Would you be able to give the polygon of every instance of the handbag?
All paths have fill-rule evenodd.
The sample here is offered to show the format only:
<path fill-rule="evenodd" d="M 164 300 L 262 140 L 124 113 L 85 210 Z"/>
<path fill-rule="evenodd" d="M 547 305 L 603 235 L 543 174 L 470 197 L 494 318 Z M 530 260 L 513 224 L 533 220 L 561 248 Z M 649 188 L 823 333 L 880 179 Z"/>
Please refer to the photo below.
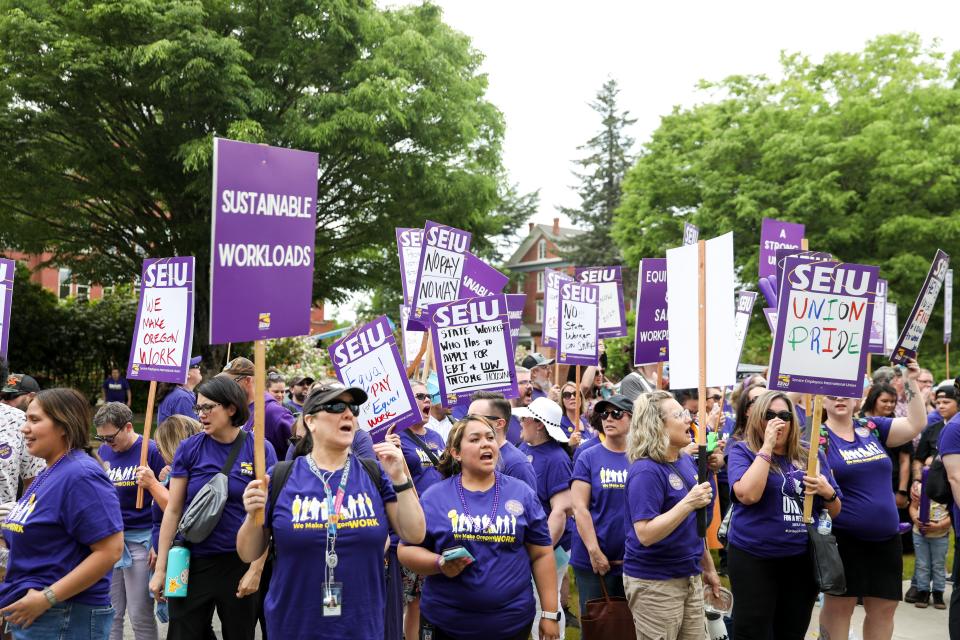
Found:
<path fill-rule="evenodd" d="M 211 478 L 196 494 L 184 513 L 178 526 L 178 535 L 188 542 L 199 543 L 206 539 L 216 527 L 220 520 L 228 498 L 228 476 L 238 456 L 247 434 L 241 430 L 234 441 L 226 461 L 220 471 Z"/>
<path fill-rule="evenodd" d="M 588 600 L 585 604 L 585 611 L 581 613 L 581 621 L 582 638 L 588 638 L 608 640 L 630 640 L 636 637 L 636 633 L 632 613 L 626 598 L 618 596 L 610 597 L 606 588 L 605 583 L 601 575 L 600 583 L 602 598 Z"/>
<path fill-rule="evenodd" d="M 819 532 L 815 523 L 806 523 L 814 577 L 820 592 L 837 596 L 846 594 L 846 583 L 844 569 L 835 537 L 831 534 L 823 534 Z M 803 501 L 798 499 L 796 501 L 801 511 L 803 510 Z"/>

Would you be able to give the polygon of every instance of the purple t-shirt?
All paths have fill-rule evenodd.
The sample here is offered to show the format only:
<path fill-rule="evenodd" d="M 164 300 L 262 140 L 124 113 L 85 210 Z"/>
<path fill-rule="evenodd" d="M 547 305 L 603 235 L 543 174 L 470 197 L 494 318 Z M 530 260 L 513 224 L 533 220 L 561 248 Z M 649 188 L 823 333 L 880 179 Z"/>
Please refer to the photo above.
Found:
<path fill-rule="evenodd" d="M 573 450 L 573 464 L 575 466 L 580 456 L 589 449 L 597 446 L 603 443 L 598 434 L 596 436 L 583 440 L 579 446 Z"/>
<path fill-rule="evenodd" d="M 129 388 L 129 384 L 127 380 L 122 377 L 118 380 L 114 380 L 110 376 L 103 382 L 103 388 L 105 392 L 105 402 L 117 402 L 126 403 L 127 399 L 127 392 Z"/>
<path fill-rule="evenodd" d="M 506 440 L 513 444 L 514 446 L 519 447 L 522 441 L 521 434 L 521 427 L 519 420 L 516 416 L 511 415 L 506 432 Z"/>
<path fill-rule="evenodd" d="M 426 521 L 426 537 L 420 545 L 437 553 L 456 546 L 464 546 L 476 560 L 456 577 L 450 580 L 441 574 L 428 576 L 425 581 L 420 604 L 422 616 L 437 627 L 464 640 L 484 640 L 488 638 L 513 637 L 529 625 L 535 614 L 530 559 L 525 543 L 550 547 L 551 542 L 546 515 L 532 489 L 520 480 L 498 473 L 500 491 L 497 511 L 493 512 L 495 488 L 482 492 L 462 491 L 466 509 L 461 502 L 455 476 L 434 485 L 421 497 Z"/>
<path fill-rule="evenodd" d="M 254 479 L 254 438 L 247 434 L 228 477 L 228 498 L 219 522 L 209 536 L 201 542 L 191 544 L 191 555 L 201 557 L 234 552 L 236 548 L 236 536 L 246 514 L 242 501 L 243 492 L 249 482 Z M 188 479 L 184 510 L 189 505 L 197 493 L 215 474 L 219 473 L 226 461 L 233 443 L 221 443 L 204 433 L 199 433 L 182 441 L 175 452 L 169 477 Z M 270 441 L 265 441 L 266 469 L 271 467 L 278 461 Z"/>
<path fill-rule="evenodd" d="M 333 578 L 343 586 L 342 610 L 340 617 L 323 617 L 320 594 L 326 570 L 327 523 L 329 514 L 322 482 L 311 470 L 306 459 L 301 457 L 294 462 L 290 475 L 274 506 L 266 505 L 276 550 L 272 576 L 264 604 L 268 636 L 274 638 L 318 638 L 318 629 L 322 629 L 321 637 L 363 640 L 384 637 L 385 582 L 383 552 L 389 529 L 385 504 L 397 501 L 391 482 L 381 468 L 381 487 L 377 486 L 355 456 L 351 456 L 351 464 L 337 530 L 336 551 L 339 561 Z M 343 472 L 338 469 L 329 479 L 330 490 L 336 494 Z"/>
<path fill-rule="evenodd" d="M 945 425 L 941 432 L 939 437 L 938 448 L 940 457 L 942 458 L 948 455 L 956 455 L 960 454 L 960 412 L 951 418 Z M 951 507 L 951 515 L 956 537 L 960 538 L 960 507 L 959 509 L 955 499 Z"/>
<path fill-rule="evenodd" d="M 563 414 L 561 418 L 561 428 L 567 436 L 568 438 L 571 437 L 575 430 L 573 422 L 566 414 Z M 582 432 L 581 437 L 585 439 L 594 433 L 585 415 L 581 413 L 580 420 Z"/>
<path fill-rule="evenodd" d="M 418 494 L 422 496 L 429 487 L 443 479 L 441 475 L 428 455 L 414 440 L 409 429 L 400 433 L 401 449 L 409 469 Z M 417 434 L 422 439 L 438 461 L 446 447 L 443 436 L 427 426 L 423 435 Z"/>
<path fill-rule="evenodd" d="M 196 403 L 196 396 L 193 392 L 188 390 L 181 386 L 177 386 L 166 395 L 159 405 L 156 424 L 158 425 L 171 416 L 176 415 L 182 415 L 196 420 L 198 417 L 193 408 Z"/>
<path fill-rule="evenodd" d="M 735 418 L 730 416 L 725 415 L 723 423 L 718 434 L 719 439 L 726 442 L 724 453 L 725 461 L 729 454 L 730 449 L 733 443 L 730 439 L 732 433 L 735 426 Z M 729 461 L 727 461 L 716 474 L 718 483 L 728 483 Z"/>
<path fill-rule="evenodd" d="M 705 543 L 697 536 L 696 513 L 692 512 L 664 539 L 648 547 L 641 544 L 635 533 L 634 523 L 643 520 L 651 520 L 671 509 L 685 497 L 691 488 L 697 485 L 697 470 L 692 458 L 683 452 L 676 463 L 660 463 L 648 458 L 638 460 L 629 467 L 626 490 L 624 574 L 634 578 L 660 580 L 693 576 L 702 573 L 701 562 Z"/>
<path fill-rule="evenodd" d="M 827 458 L 837 483 L 843 489 L 843 502 L 841 511 L 833 523 L 834 529 L 847 535 L 869 541 L 887 540 L 898 533 L 899 517 L 890 481 L 892 474 L 892 463 L 884 448 L 888 437 L 893 418 L 873 417 L 866 419 L 854 419 L 854 441 L 847 442 L 828 429 Z M 879 439 L 873 435 L 870 421 L 877 428 Z"/>
<path fill-rule="evenodd" d="M 49 467 L 40 473 L 2 525 L 4 539 L 10 552 L 9 566 L 0 590 L 0 608 L 20 599 L 29 589 L 43 589 L 64 577 L 91 554 L 91 545 L 124 529 L 117 494 L 102 467 L 83 451 L 73 450 L 51 472 Z M 91 606 L 109 606 L 112 567 L 90 587 L 66 601 Z"/>
<path fill-rule="evenodd" d="M 115 488 L 118 496 L 125 530 L 143 530 L 150 529 L 152 525 L 151 507 L 153 498 L 149 491 L 143 490 L 143 509 L 136 509 L 137 484 L 136 479 L 136 471 L 139 466 L 143 436 L 138 436 L 132 446 L 124 452 L 115 453 L 106 443 L 99 448 L 98 453 L 105 464 L 108 476 Z M 165 464 L 155 442 L 151 440 L 148 445 L 147 465 L 158 478 Z"/>
<path fill-rule="evenodd" d="M 537 481 L 537 496 L 545 513 L 549 516 L 552 510 L 550 500 L 554 495 L 569 489 L 570 481 L 573 471 L 572 463 L 569 455 L 561 445 L 551 440 L 535 447 L 523 442 L 519 449 L 533 466 Z M 569 518 L 565 530 L 556 546 L 569 550 L 571 543 L 571 527 Z"/>
<path fill-rule="evenodd" d="M 803 519 L 803 478 L 805 471 L 782 457 L 774 455 L 773 460 L 778 466 L 771 465 L 760 501 L 749 506 L 732 500 L 733 513 L 728 534 L 730 544 L 755 556 L 766 558 L 780 558 L 804 554 L 808 547 L 808 534 Z M 735 441 L 730 448 L 728 458 L 731 495 L 735 483 L 739 482 L 757 456 L 743 441 Z M 821 471 L 842 500 L 841 494 L 824 455 L 819 453 Z M 823 500 L 819 497 L 814 497 L 814 518 L 823 507 Z"/>
<path fill-rule="evenodd" d="M 537 481 L 535 472 L 533 467 L 524 454 L 516 447 L 506 440 L 500 448 L 500 469 L 506 475 L 522 480 L 536 492 L 537 487 Z"/>
<path fill-rule="evenodd" d="M 296 418 L 269 393 L 265 393 L 265 408 L 264 429 L 265 439 L 272 444 L 275 452 L 285 452 L 288 445 Z M 254 403 L 249 404 L 249 417 L 243 429 L 252 435 L 254 418 Z"/>
<path fill-rule="evenodd" d="M 577 458 L 574 468 L 572 480 L 578 480 L 588 483 L 591 487 L 589 509 L 600 549 L 610 562 L 623 560 L 626 529 L 622 526 L 625 510 L 625 488 L 629 465 L 625 453 L 613 452 L 603 446 L 590 448 Z M 589 555 L 576 527 L 572 533 L 572 547 L 570 565 L 585 571 L 593 571 Z M 622 575 L 622 565 L 611 565 L 610 575 Z"/>

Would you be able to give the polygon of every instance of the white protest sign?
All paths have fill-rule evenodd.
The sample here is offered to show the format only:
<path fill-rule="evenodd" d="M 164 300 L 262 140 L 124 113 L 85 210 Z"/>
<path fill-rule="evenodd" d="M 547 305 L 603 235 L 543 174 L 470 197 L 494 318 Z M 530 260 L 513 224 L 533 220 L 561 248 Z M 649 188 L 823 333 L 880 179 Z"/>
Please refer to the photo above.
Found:
<path fill-rule="evenodd" d="M 560 285 L 564 282 L 574 280 L 570 276 L 562 272 L 544 268 L 544 277 L 543 322 L 542 329 L 542 346 L 557 348 L 559 320 L 559 295 Z"/>
<path fill-rule="evenodd" d="M 599 325 L 599 288 L 595 285 L 580 284 L 575 282 L 563 282 L 560 287 L 559 306 L 559 334 L 557 362 L 561 364 L 595 366 L 599 363 L 598 333 Z"/>

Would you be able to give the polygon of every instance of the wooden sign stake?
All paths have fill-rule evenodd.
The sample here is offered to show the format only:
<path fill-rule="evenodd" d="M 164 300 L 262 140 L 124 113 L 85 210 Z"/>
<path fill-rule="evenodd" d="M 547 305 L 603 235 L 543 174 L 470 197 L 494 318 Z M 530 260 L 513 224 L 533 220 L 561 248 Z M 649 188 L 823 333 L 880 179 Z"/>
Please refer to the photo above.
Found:
<path fill-rule="evenodd" d="M 254 347 L 254 387 L 255 391 L 254 406 L 254 467 L 256 479 L 262 480 L 266 477 L 265 460 L 265 340 L 256 340 Z M 254 523 L 259 526 L 264 523 L 264 511 L 261 509 L 254 514 Z"/>
<path fill-rule="evenodd" d="M 814 395 L 813 413 L 808 416 L 809 425 L 808 444 L 809 449 L 807 475 L 815 478 L 819 473 L 819 461 L 818 457 L 820 428 L 822 412 L 822 395 Z M 804 521 L 808 523 L 812 522 L 813 493 L 806 493 L 804 499 L 804 504 L 803 515 Z"/>
<path fill-rule="evenodd" d="M 147 466 L 147 461 L 151 436 L 151 432 L 153 415 L 157 385 L 157 381 L 151 380 L 149 384 L 146 412 L 140 457 L 140 466 Z M 143 508 L 144 491 L 142 486 L 138 486 L 135 508 L 139 510 Z"/>
<path fill-rule="evenodd" d="M 698 240 L 698 286 L 699 346 L 698 413 L 698 427 L 695 431 L 698 448 L 698 483 L 707 482 L 706 412 L 706 385 L 707 363 L 706 338 L 706 288 L 705 275 L 706 249 L 704 240 Z M 705 537 L 707 526 L 707 512 L 706 508 L 697 509 L 697 528 L 699 537 Z"/>
<path fill-rule="evenodd" d="M 663 375 L 664 365 L 662 361 L 657 363 L 657 374 L 656 389 L 661 390 L 665 388 L 662 381 Z"/>
<path fill-rule="evenodd" d="M 575 408 L 576 406 L 575 415 L 576 419 L 574 426 L 575 431 L 581 431 L 580 417 L 581 407 L 580 401 L 581 395 L 580 389 L 581 377 L 580 365 L 576 365 L 575 374 Z"/>

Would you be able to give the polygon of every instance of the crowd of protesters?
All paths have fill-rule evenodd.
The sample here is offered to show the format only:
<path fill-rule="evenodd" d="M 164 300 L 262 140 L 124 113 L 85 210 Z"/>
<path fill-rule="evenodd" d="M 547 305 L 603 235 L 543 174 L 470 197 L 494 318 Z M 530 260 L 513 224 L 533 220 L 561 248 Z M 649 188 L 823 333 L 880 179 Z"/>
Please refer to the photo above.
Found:
<path fill-rule="evenodd" d="M 950 380 L 935 386 L 932 374 L 915 363 L 875 370 L 861 398 L 823 397 L 823 414 L 812 419 L 820 472 L 808 476 L 808 398 L 769 389 L 761 375 L 749 375 L 730 389 L 668 391 L 655 366 L 641 367 L 620 380 L 608 379 L 600 368 L 586 367 L 577 381 L 558 378 L 552 359 L 532 352 L 517 365 L 518 398 L 478 391 L 468 406 L 443 407 L 435 376 L 410 382 L 423 422 L 375 444 L 355 420 L 367 393 L 323 377 L 267 375 L 264 432 L 269 483 L 254 479 L 254 365 L 248 358 L 234 358 L 215 376 L 202 380 L 200 358 L 192 360 L 186 385 L 159 385 L 157 427 L 141 466 L 142 436 L 135 431 L 131 388 L 115 368 L 104 382 L 98 409 L 74 389 L 42 389 L 30 375 L 0 373 L 0 515 L 4 542 L 0 608 L 7 633 L 17 640 L 64 638 L 120 640 L 126 623 L 137 640 L 158 639 L 162 621 L 171 640 L 215 638 L 214 612 L 225 640 L 251 640 L 259 624 L 262 637 L 405 639 L 562 638 L 594 601 L 608 596 L 626 599 L 637 638 L 708 638 L 705 604 L 722 598 L 722 577 L 728 578 L 734 606 L 726 615 L 731 639 L 803 639 L 819 598 L 821 638 L 848 638 L 854 607 L 864 606 L 863 638 L 891 639 L 897 602 L 944 609 L 950 532 L 958 520 L 953 505 L 934 501 L 920 514 L 924 478 L 939 460 L 960 503 L 960 389 Z M 813 496 L 813 515 L 831 522 L 847 585 L 842 595 L 819 595 L 802 507 Z M 168 596 L 168 559 L 186 547 L 190 557 L 186 597 Z M 703 509 L 723 520 L 718 563 L 698 531 L 696 512 Z M 712 433 L 708 481 L 698 482 L 695 435 L 702 428 Z M 909 590 L 902 594 L 903 553 L 912 549 L 917 559 Z M 950 603 L 950 638 L 960 638 L 960 599 L 955 590 Z M 571 581 L 576 585 L 579 607 L 570 602 Z M 706 425 L 696 418 L 703 401 Z"/>

